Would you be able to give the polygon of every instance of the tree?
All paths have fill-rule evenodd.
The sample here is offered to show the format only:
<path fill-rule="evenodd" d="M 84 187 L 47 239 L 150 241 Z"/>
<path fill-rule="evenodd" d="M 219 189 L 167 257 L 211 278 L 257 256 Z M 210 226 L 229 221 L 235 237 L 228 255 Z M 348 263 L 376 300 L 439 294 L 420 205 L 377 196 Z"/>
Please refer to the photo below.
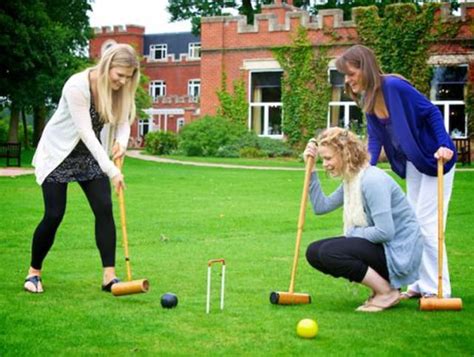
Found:
<path fill-rule="evenodd" d="M 252 24 L 254 20 L 254 15 L 260 13 L 262 5 L 273 3 L 273 0 L 240 0 L 242 1 L 228 0 L 169 0 L 168 11 L 171 15 L 171 21 L 191 20 L 192 26 L 192 32 L 196 35 L 200 34 L 200 25 L 201 17 L 220 16 L 231 15 L 228 11 L 232 9 L 237 10 L 239 14 L 247 16 L 248 23 Z M 294 5 L 300 7 L 308 7 L 310 3 L 310 0 L 294 0 Z"/>
<path fill-rule="evenodd" d="M 136 115 L 138 119 L 148 119 L 149 115 L 144 112 L 144 109 L 149 109 L 152 105 L 152 99 L 148 92 L 144 88 L 149 82 L 149 78 L 141 72 L 139 84 L 135 97 Z"/>
<path fill-rule="evenodd" d="M 380 61 L 383 72 L 400 74 L 412 82 L 415 87 L 426 95 L 429 95 L 430 85 L 430 80 L 432 76 L 432 70 L 428 62 L 430 53 L 429 49 L 431 44 L 447 38 L 453 38 L 459 32 L 459 23 L 439 22 L 436 18 L 435 14 L 440 5 L 435 3 L 430 3 L 420 7 L 414 4 L 393 4 L 385 7 L 383 17 L 379 17 L 375 6 L 356 8 L 356 24 L 360 42 L 372 48 Z"/>
<path fill-rule="evenodd" d="M 216 92 L 219 99 L 220 105 L 217 111 L 217 115 L 234 123 L 246 128 L 247 125 L 248 111 L 249 106 L 246 97 L 245 83 L 243 79 L 233 80 L 233 93 L 230 93 L 227 89 L 227 76 L 225 71 L 222 76 L 222 80 L 221 89 Z"/>
<path fill-rule="evenodd" d="M 90 8 L 89 0 L 72 0 L 65 2 L 58 0 L 17 0 L 13 1 L 2 1 L 0 9 L 0 26 L 2 30 L 0 37 L 0 96 L 8 98 L 12 110 L 9 140 L 14 142 L 18 141 L 18 113 L 25 108 L 35 108 L 34 113 L 46 113 L 39 107 L 44 107 L 48 103 L 57 102 L 64 82 L 69 76 L 87 63 L 87 57 L 84 50 L 92 33 L 89 28 L 87 12 Z M 44 122 L 44 118 L 38 118 L 40 128 Z M 41 133 L 36 133 L 37 139 Z"/>
<path fill-rule="evenodd" d="M 282 83 L 282 99 L 284 114 L 283 129 L 290 145 L 301 150 L 309 138 L 313 137 L 319 129 L 326 128 L 327 114 L 327 104 L 330 100 L 330 85 L 327 80 L 327 68 L 329 60 L 324 47 L 313 48 L 309 39 L 307 29 L 300 26 L 296 35 L 293 40 L 291 45 L 282 47 L 274 48 L 273 52 L 284 72 Z"/>
<path fill-rule="evenodd" d="M 376 0 L 378 1 L 370 0 L 328 0 L 327 3 L 314 5 L 310 10 L 313 14 L 317 14 L 319 10 L 324 9 L 339 9 L 343 10 L 343 16 L 344 20 L 352 20 L 352 9 L 357 7 L 376 6 L 379 16 L 382 16 L 387 5 L 399 3 L 410 3 L 419 6 L 424 3 L 429 3 L 434 1 L 426 0 Z M 446 0 L 440 2 L 449 2 L 451 5 L 453 10 L 455 10 L 460 6 L 457 0 Z"/>

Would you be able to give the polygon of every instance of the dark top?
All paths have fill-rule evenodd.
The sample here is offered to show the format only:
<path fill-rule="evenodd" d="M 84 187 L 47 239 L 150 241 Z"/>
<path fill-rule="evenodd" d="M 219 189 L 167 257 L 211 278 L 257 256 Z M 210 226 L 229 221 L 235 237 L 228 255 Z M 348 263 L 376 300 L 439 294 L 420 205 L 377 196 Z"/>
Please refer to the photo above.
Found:
<path fill-rule="evenodd" d="M 444 164 L 444 172 L 448 172 L 455 164 L 457 157 L 454 144 L 446 130 L 441 112 L 424 95 L 419 92 L 407 81 L 395 76 L 384 76 L 382 87 L 384 98 L 390 117 L 386 119 L 379 119 L 375 114 L 367 114 L 368 134 L 368 149 L 371 156 L 371 164 L 376 165 L 382 146 L 384 149 L 393 171 L 404 179 L 406 175 L 406 160 L 410 161 L 421 172 L 430 176 L 437 176 L 437 160 L 433 154 L 442 146 L 453 150 L 454 154 L 451 160 Z"/>
<path fill-rule="evenodd" d="M 81 139 L 70 154 L 63 160 L 61 164 L 52 171 L 45 180 L 45 182 L 52 183 L 65 183 L 77 181 L 86 181 L 104 178 L 108 176 L 103 172 L 98 163 L 84 144 Z M 90 108 L 90 114 L 92 122 L 92 126 L 95 134 L 100 142 L 100 133 L 104 125 L 104 124 L 95 108 L 94 102 L 92 100 Z"/>

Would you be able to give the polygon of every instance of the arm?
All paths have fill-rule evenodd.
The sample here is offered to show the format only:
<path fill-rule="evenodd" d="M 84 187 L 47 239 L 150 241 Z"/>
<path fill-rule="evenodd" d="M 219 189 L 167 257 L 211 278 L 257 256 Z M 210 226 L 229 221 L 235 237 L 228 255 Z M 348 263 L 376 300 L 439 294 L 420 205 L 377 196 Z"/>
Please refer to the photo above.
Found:
<path fill-rule="evenodd" d="M 435 154 L 436 159 L 440 157 L 447 161 L 451 159 L 454 153 L 451 149 L 449 136 L 444 125 L 444 121 L 441 113 L 437 107 L 431 103 L 428 99 L 409 83 L 403 80 L 400 79 L 396 80 L 391 80 L 389 84 L 389 91 L 387 97 L 387 105 L 390 109 L 390 116 L 398 120 L 402 119 L 413 133 L 415 128 L 420 128 L 420 124 L 416 124 L 416 120 L 422 121 L 425 129 L 433 133 L 437 146 Z"/>
<path fill-rule="evenodd" d="M 382 147 L 382 144 L 377 135 L 376 132 L 373 121 L 374 119 L 367 116 L 366 117 L 367 122 L 368 144 L 368 151 L 370 155 L 370 165 L 371 165 L 375 166 L 377 163 L 380 156 L 381 151 Z"/>
<path fill-rule="evenodd" d="M 128 144 L 130 133 L 130 126 L 129 121 L 125 119 L 118 123 L 115 135 L 115 143 L 112 151 L 113 159 L 121 157 L 125 154 Z"/>
<path fill-rule="evenodd" d="M 317 215 L 324 214 L 332 211 L 343 205 L 343 187 L 341 184 L 330 196 L 326 196 L 323 192 L 321 188 L 319 179 L 317 173 L 313 172 L 311 176 L 309 191 L 310 200 L 313 208 L 314 213 Z"/>
<path fill-rule="evenodd" d="M 352 227 L 346 232 L 347 236 L 364 238 L 373 243 L 382 243 L 392 240 L 395 234 L 395 228 L 392 216 L 390 185 L 385 184 L 378 179 L 374 178 L 370 178 L 367 180 L 362 182 L 362 194 L 367 206 L 369 207 L 369 214 L 374 224 L 375 225 L 366 227 Z"/>
<path fill-rule="evenodd" d="M 109 158 L 106 152 L 95 135 L 92 125 L 89 109 L 90 103 L 82 91 L 78 87 L 72 86 L 71 87 L 65 88 L 64 95 L 68 105 L 74 127 L 77 131 L 80 138 L 96 160 L 103 171 L 111 178 L 121 173 L 120 171 Z"/>
<path fill-rule="evenodd" d="M 417 98 L 416 105 L 422 117 L 431 128 L 433 132 L 439 147 L 448 147 L 449 145 L 448 137 L 446 129 L 444 123 L 443 117 L 439 109 L 433 104 L 424 96 L 412 87 L 406 90 L 414 93 L 406 93 L 416 98 Z"/>

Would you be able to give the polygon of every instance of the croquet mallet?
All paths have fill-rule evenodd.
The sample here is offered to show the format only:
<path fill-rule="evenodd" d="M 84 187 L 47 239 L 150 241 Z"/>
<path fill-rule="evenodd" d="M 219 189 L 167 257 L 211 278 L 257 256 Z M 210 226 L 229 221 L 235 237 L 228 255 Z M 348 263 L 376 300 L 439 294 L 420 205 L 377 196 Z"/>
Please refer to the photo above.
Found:
<path fill-rule="evenodd" d="M 437 174 L 438 192 L 438 290 L 437 297 L 424 297 L 420 298 L 419 303 L 420 310 L 424 311 L 441 310 L 462 310 L 462 300 L 459 298 L 443 298 L 443 259 L 444 237 L 444 219 L 443 204 L 444 184 L 443 160 L 438 158 L 438 170 Z"/>
<path fill-rule="evenodd" d="M 124 282 L 120 282 L 112 285 L 111 291 L 114 296 L 118 296 L 135 294 L 140 293 L 146 293 L 149 289 L 149 284 L 148 279 L 132 280 L 131 267 L 129 255 L 128 244 L 128 240 L 126 224 L 125 199 L 124 198 L 123 186 L 121 186 L 118 191 L 118 198 L 120 209 L 120 214 L 122 233 L 122 240 L 124 249 L 126 266 L 127 273 L 127 277 L 128 281 Z M 120 170 L 122 166 L 122 159 L 115 159 L 115 164 Z"/>
<path fill-rule="evenodd" d="M 304 293 L 295 293 L 294 291 L 296 274 L 299 257 L 300 246 L 305 219 L 306 210 L 309 185 L 311 174 L 314 164 L 314 157 L 308 156 L 306 164 L 304 183 L 300 207 L 297 231 L 296 243 L 293 263 L 290 282 L 289 291 L 287 292 L 271 292 L 270 297 L 270 302 L 273 304 L 287 305 L 298 304 L 307 304 L 311 303 L 311 295 Z"/>

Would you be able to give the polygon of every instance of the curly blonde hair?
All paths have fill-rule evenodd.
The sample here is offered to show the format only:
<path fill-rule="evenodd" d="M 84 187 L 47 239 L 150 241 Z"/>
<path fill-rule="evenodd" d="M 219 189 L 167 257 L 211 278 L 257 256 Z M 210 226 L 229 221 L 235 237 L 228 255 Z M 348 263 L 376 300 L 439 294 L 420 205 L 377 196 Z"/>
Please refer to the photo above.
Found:
<path fill-rule="evenodd" d="M 335 152 L 337 154 L 341 156 L 343 163 L 343 179 L 349 180 L 355 176 L 363 167 L 367 166 L 369 160 L 369 156 L 366 145 L 353 133 L 351 131 L 337 127 L 333 127 L 325 130 L 318 136 L 316 140 L 318 146 L 324 146 L 332 148 Z"/>

